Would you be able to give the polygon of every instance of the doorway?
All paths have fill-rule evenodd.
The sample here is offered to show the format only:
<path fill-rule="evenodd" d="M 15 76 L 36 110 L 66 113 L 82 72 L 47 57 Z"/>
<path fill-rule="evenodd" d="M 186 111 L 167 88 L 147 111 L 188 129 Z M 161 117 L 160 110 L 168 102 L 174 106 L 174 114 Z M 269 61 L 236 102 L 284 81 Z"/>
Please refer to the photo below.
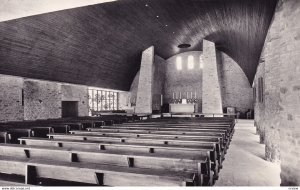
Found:
<path fill-rule="evenodd" d="M 73 117 L 78 117 L 78 101 L 62 101 L 62 118 Z"/>

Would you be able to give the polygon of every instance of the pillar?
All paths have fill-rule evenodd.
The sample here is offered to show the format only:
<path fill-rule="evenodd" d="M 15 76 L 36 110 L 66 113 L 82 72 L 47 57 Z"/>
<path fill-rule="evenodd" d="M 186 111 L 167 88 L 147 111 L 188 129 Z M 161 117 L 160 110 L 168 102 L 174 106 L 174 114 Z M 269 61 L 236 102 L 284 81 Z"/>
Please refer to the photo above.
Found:
<path fill-rule="evenodd" d="M 205 40 L 203 40 L 203 63 L 202 96 L 202 112 L 207 114 L 209 113 L 218 114 L 222 114 L 223 112 L 222 107 L 222 103 L 220 85 L 218 75 L 217 66 L 216 53 L 215 44 L 212 42 Z M 222 115 L 218 115 L 221 116 L 222 118 Z"/>
<path fill-rule="evenodd" d="M 142 52 L 142 57 L 141 61 L 140 72 L 138 83 L 137 96 L 136 102 L 135 113 L 140 114 L 151 114 L 152 112 L 152 94 L 153 74 L 152 74 L 154 59 L 154 47 L 152 46 Z"/>

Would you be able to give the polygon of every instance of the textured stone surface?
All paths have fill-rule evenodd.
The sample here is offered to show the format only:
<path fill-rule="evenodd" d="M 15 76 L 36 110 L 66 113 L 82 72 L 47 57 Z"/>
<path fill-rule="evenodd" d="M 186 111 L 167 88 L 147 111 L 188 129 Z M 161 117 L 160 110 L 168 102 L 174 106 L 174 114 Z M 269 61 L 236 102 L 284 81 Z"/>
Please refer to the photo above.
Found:
<path fill-rule="evenodd" d="M 153 72 L 154 52 L 154 47 L 152 46 L 144 51 L 143 50 L 139 77 L 138 83 L 136 103 L 135 113 L 144 113 L 148 114 L 152 113 L 152 94 L 153 76 Z"/>
<path fill-rule="evenodd" d="M 57 118 L 61 118 L 61 101 L 78 101 L 78 112 L 79 116 L 88 116 L 88 106 L 87 87 L 79 85 L 64 84 L 53 82 L 37 80 L 25 79 L 18 77 L 9 76 L 5 75 L 0 75 L 0 121 L 32 120 L 38 119 Z M 22 90 L 24 90 L 24 106 L 22 106 Z"/>
<path fill-rule="evenodd" d="M 165 94 L 164 93 L 165 81 L 166 61 L 164 59 L 156 55 L 154 57 L 153 80 L 152 91 L 153 98 L 152 105 L 152 107 L 153 110 L 161 110 L 161 95 Z"/>
<path fill-rule="evenodd" d="M 154 62 L 152 72 L 152 83 L 153 81 L 152 88 L 152 110 L 160 110 L 160 106 L 158 102 L 160 99 L 160 94 L 164 94 L 163 90 L 165 85 L 165 77 L 166 61 L 162 58 L 159 56 L 155 55 L 154 58 Z M 138 87 L 139 81 L 140 71 L 138 71 L 131 85 L 131 87 L 128 95 L 126 96 L 129 96 L 130 105 L 125 107 L 127 109 L 133 109 L 136 105 Z M 125 96 L 122 100 L 126 100 Z M 120 103 L 120 105 L 124 105 L 124 103 Z"/>
<path fill-rule="evenodd" d="M 265 63 L 264 61 L 260 63 L 257 69 L 257 74 L 256 72 L 255 78 L 253 84 L 253 88 L 257 89 L 256 90 L 256 93 L 254 102 L 254 106 L 255 112 L 254 111 L 255 124 L 257 132 L 255 132 L 259 135 L 260 139 L 260 143 L 265 143 L 265 129 L 264 125 L 265 119 L 264 121 L 265 109 L 265 101 L 261 102 L 258 101 L 258 78 L 263 77 L 261 78 L 265 78 Z M 262 55 L 264 54 L 263 52 Z"/>
<path fill-rule="evenodd" d="M 220 84 L 221 88 L 222 102 L 222 107 L 235 107 L 237 112 L 238 111 L 245 113 L 249 109 L 254 109 L 253 104 L 253 92 L 249 82 L 245 74 L 238 64 L 231 58 L 226 54 L 222 52 L 218 51 L 217 54 L 218 71 Z"/>
<path fill-rule="evenodd" d="M 22 105 L 22 96 L 23 80 L 22 78 L 4 75 L 0 75 L 0 122 L 8 121 L 13 120 L 23 120 L 24 116 L 24 108 Z"/>
<path fill-rule="evenodd" d="M 60 103 L 61 97 L 60 86 L 56 83 L 42 81 L 30 80 L 25 80 L 24 83 L 24 95 L 25 99 L 24 104 L 24 119 L 27 120 L 43 119 L 54 118 L 60 118 L 61 116 L 61 101 Z"/>
<path fill-rule="evenodd" d="M 222 106 L 221 92 L 217 66 L 215 43 L 205 40 L 203 40 L 203 70 L 202 91 L 202 112 L 205 113 L 223 113 Z"/>
<path fill-rule="evenodd" d="M 298 89 L 300 82 L 300 51 L 299 53 L 300 45 L 299 37 L 300 29 L 300 1 L 296 0 L 280 0 L 277 6 L 275 14 L 266 39 L 264 47 L 265 69 L 265 108 L 258 111 L 264 111 L 263 123 L 265 130 L 266 158 L 271 161 L 281 160 L 281 185 L 300 185 L 300 147 L 299 143 L 300 135 L 300 92 Z"/>
<path fill-rule="evenodd" d="M 88 114 L 88 93 L 87 95 L 88 88 L 87 86 L 77 85 L 63 85 L 65 84 L 61 85 L 61 93 L 62 95 L 61 100 L 64 101 L 78 101 L 78 115 L 81 116 L 87 116 Z"/>
<path fill-rule="evenodd" d="M 165 77 L 164 102 L 165 103 L 170 103 L 173 98 L 173 93 L 176 93 L 178 98 L 180 91 L 183 98 L 187 98 L 186 95 L 187 91 L 190 99 L 190 93 L 196 94 L 197 99 L 198 103 L 198 111 L 201 112 L 202 110 L 202 103 L 201 105 L 202 99 L 202 69 L 200 69 L 200 57 L 203 53 L 200 51 L 190 51 L 192 52 L 187 52 L 179 54 L 168 59 L 167 60 L 166 72 Z M 194 56 L 194 69 L 188 69 L 188 56 Z M 182 70 L 177 70 L 176 63 L 176 59 L 179 55 L 182 59 Z"/>
<path fill-rule="evenodd" d="M 196 92 L 198 104 L 198 112 L 202 112 L 202 69 L 200 69 L 200 57 L 202 54 L 201 50 L 182 53 L 165 60 L 156 55 L 154 59 L 153 95 L 158 94 L 163 94 L 163 103 L 170 103 L 173 97 L 173 92 L 177 93 L 181 92 L 183 98 L 186 98 L 186 92 Z M 218 52 L 219 57 L 218 62 L 218 71 L 221 89 L 223 107 L 236 107 L 236 110 L 244 112 L 249 109 L 253 109 L 253 95 L 251 87 L 245 74 L 237 63 L 224 53 L 222 52 Z M 126 97 L 120 99 L 120 109 L 133 109 L 129 106 L 136 104 L 136 98 L 138 81 L 139 71 L 132 83 L 130 93 L 127 93 Z M 194 56 L 194 69 L 188 70 L 187 65 L 187 60 L 189 55 Z M 181 71 L 177 70 L 176 65 L 176 60 L 177 56 L 182 56 L 182 65 L 183 67 Z M 153 110 L 158 109 L 158 105 L 155 105 L 155 101 L 153 99 Z M 125 105 L 121 106 L 124 99 Z M 125 103 L 129 99 L 130 103 Z"/>

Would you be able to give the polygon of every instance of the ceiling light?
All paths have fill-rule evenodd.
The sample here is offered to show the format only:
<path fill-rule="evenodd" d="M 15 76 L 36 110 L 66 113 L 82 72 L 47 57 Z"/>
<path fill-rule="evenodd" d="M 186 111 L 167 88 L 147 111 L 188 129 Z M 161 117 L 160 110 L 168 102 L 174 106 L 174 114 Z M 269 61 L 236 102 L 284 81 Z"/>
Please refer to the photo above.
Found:
<path fill-rule="evenodd" d="M 148 7 L 148 4 L 145 4 L 146 7 Z"/>
<path fill-rule="evenodd" d="M 184 44 L 186 43 L 178 45 L 178 48 L 188 48 L 192 46 L 189 44 Z"/>
<path fill-rule="evenodd" d="M 158 14 L 156 17 L 159 18 Z"/>

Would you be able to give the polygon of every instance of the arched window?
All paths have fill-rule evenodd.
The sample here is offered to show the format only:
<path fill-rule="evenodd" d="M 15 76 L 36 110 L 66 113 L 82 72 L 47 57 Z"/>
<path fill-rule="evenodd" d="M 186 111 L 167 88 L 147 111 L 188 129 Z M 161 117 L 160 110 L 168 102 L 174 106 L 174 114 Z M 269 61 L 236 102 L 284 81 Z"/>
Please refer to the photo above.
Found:
<path fill-rule="evenodd" d="M 188 68 L 189 70 L 194 68 L 194 57 L 191 55 L 189 55 L 188 58 Z"/>
<path fill-rule="evenodd" d="M 182 70 L 182 57 L 178 56 L 176 59 L 176 66 L 177 70 Z"/>

